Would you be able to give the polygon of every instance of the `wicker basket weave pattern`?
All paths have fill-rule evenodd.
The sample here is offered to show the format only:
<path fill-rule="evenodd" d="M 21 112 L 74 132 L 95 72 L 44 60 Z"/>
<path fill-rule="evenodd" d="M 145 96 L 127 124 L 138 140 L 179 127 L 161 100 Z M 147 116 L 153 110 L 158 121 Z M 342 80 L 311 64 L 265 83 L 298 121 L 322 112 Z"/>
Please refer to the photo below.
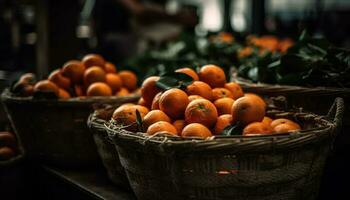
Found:
<path fill-rule="evenodd" d="M 125 169 L 132 188 L 139 199 L 242 199 L 256 200 L 267 199 L 271 200 L 278 199 L 316 199 L 325 160 L 338 127 L 341 123 L 343 108 L 343 99 L 336 99 L 337 105 L 332 107 L 330 114 L 334 120 L 312 114 L 296 113 L 280 113 L 274 115 L 288 117 L 296 120 L 309 129 L 292 134 L 251 137 L 236 136 L 212 138 L 208 140 L 188 139 L 162 135 L 149 137 L 141 133 L 135 133 L 120 129 L 107 129 L 113 136 L 113 141 L 117 147 L 122 165 Z"/>

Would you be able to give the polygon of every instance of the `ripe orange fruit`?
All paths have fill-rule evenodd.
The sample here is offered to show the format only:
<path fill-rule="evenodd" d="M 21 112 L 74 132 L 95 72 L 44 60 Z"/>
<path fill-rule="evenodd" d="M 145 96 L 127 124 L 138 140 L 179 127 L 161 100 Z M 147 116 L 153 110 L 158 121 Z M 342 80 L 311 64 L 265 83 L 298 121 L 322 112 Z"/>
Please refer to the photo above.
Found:
<path fill-rule="evenodd" d="M 139 114 L 143 114 L 144 117 L 147 113 L 148 115 L 149 109 L 147 107 L 139 105 L 133 105 L 133 107 L 134 107 L 141 113 Z"/>
<path fill-rule="evenodd" d="M 164 112 L 170 117 L 173 119 L 179 119 L 183 114 L 189 102 L 187 94 L 183 91 L 179 89 L 175 88 L 173 88 L 164 92 L 161 96 L 159 100 L 159 108 Z"/>
<path fill-rule="evenodd" d="M 21 75 L 19 80 L 18 81 L 19 83 L 23 83 L 27 84 L 34 85 L 36 81 L 36 76 L 32 73 L 26 73 L 22 75 Z"/>
<path fill-rule="evenodd" d="M 282 123 L 284 124 L 280 124 L 274 127 L 273 130 L 277 133 L 283 133 L 292 132 L 300 130 L 300 126 L 296 124 L 288 123 Z"/>
<path fill-rule="evenodd" d="M 239 50 L 238 54 L 238 58 L 243 58 L 249 56 L 253 53 L 253 48 L 248 46 L 246 47 L 245 47 Z"/>
<path fill-rule="evenodd" d="M 106 73 L 116 73 L 117 72 L 116 67 L 113 63 L 109 62 L 106 62 L 104 66 L 104 69 Z"/>
<path fill-rule="evenodd" d="M 124 71 L 120 71 L 118 74 L 122 80 L 123 86 L 124 87 L 128 89 L 130 91 L 132 91 L 137 88 L 137 76 L 132 72 L 128 70 L 122 70 Z"/>
<path fill-rule="evenodd" d="M 220 115 L 217 119 L 217 121 L 214 128 L 214 131 L 213 131 L 215 135 L 220 135 L 224 129 L 228 126 L 232 124 L 232 115 L 228 114 L 223 114 L 225 115 Z"/>
<path fill-rule="evenodd" d="M 58 97 L 62 99 L 67 99 L 71 97 L 69 93 L 65 90 L 61 88 L 59 88 L 59 90 Z"/>
<path fill-rule="evenodd" d="M 118 108 L 113 112 L 112 119 L 114 119 L 118 125 L 128 126 L 124 129 L 131 131 L 136 131 L 137 129 L 136 118 L 137 120 L 136 113 L 136 109 L 138 108 L 132 105 L 123 105 Z M 143 119 L 145 115 L 144 116 L 143 112 L 140 112 L 141 118 Z"/>
<path fill-rule="evenodd" d="M 58 86 L 65 89 L 69 89 L 71 84 L 71 82 L 69 78 L 62 76 L 61 71 L 60 69 L 59 69 L 52 71 L 48 78 L 48 80 L 52 81 L 54 83 Z"/>
<path fill-rule="evenodd" d="M 126 108 L 127 107 L 133 106 L 136 104 L 130 103 L 125 103 L 116 108 L 114 112 L 120 112 Z"/>
<path fill-rule="evenodd" d="M 243 90 L 242 89 L 240 85 L 236 83 L 232 82 L 228 83 L 227 83 L 223 86 L 227 89 L 232 93 L 233 97 L 233 99 L 237 99 L 244 96 Z"/>
<path fill-rule="evenodd" d="M 114 92 L 118 91 L 121 87 L 122 85 L 122 81 L 121 79 L 117 74 L 113 73 L 107 73 L 105 77 L 106 81 L 106 82 L 111 88 L 113 92 Z"/>
<path fill-rule="evenodd" d="M 148 107 L 146 108 L 151 108 L 151 105 L 147 104 L 142 97 L 141 97 L 138 102 L 137 104 L 143 106 Z"/>
<path fill-rule="evenodd" d="M 68 78 L 74 83 L 79 83 L 82 81 L 85 69 L 85 67 L 81 62 L 76 60 L 72 60 L 65 63 L 62 68 L 62 75 Z"/>
<path fill-rule="evenodd" d="M 273 120 L 269 117 L 265 116 L 262 121 L 262 123 L 264 123 L 270 126 L 272 125 L 270 125 Z"/>
<path fill-rule="evenodd" d="M 255 122 L 248 124 L 243 130 L 242 136 L 243 135 L 247 136 L 251 135 L 266 134 L 271 134 L 273 133 L 273 129 L 268 125 L 264 123 L 260 122 Z"/>
<path fill-rule="evenodd" d="M 74 85 L 74 91 L 76 96 L 84 96 L 84 94 L 83 87 L 80 85 Z"/>
<path fill-rule="evenodd" d="M 214 88 L 213 90 L 212 88 L 212 93 L 213 99 L 214 101 L 221 98 L 226 97 L 233 98 L 233 95 L 232 94 L 228 89 L 224 88 Z"/>
<path fill-rule="evenodd" d="M 154 110 L 160 109 L 159 105 L 159 101 L 162 94 L 162 92 L 158 92 L 160 93 L 157 93 L 154 97 L 152 102 L 151 109 Z"/>
<path fill-rule="evenodd" d="M 115 96 L 126 96 L 130 95 L 130 92 L 128 91 L 129 90 L 123 87 L 121 87 L 119 91 L 116 92 Z"/>
<path fill-rule="evenodd" d="M 204 99 L 204 98 L 198 95 L 190 95 L 188 96 L 189 102 L 190 102 L 197 99 Z"/>
<path fill-rule="evenodd" d="M 105 61 L 103 57 L 97 54 L 88 54 L 83 57 L 82 62 L 86 68 L 92 67 L 93 66 L 97 66 L 103 68 L 104 68 L 105 64 Z"/>
<path fill-rule="evenodd" d="M 163 111 L 159 110 L 153 110 L 151 111 L 145 115 L 143 122 L 144 128 L 146 128 L 146 129 L 151 125 L 159 121 L 165 121 L 170 123 L 171 121 L 171 120 Z"/>
<path fill-rule="evenodd" d="M 198 95 L 206 99 L 211 101 L 213 97 L 212 96 L 212 88 L 207 84 L 201 81 L 194 81 L 192 84 L 188 85 L 186 91 L 188 95 Z"/>
<path fill-rule="evenodd" d="M 38 82 L 37 82 L 34 87 L 34 92 L 40 91 L 43 92 L 52 92 L 56 94 L 58 97 L 58 91 L 59 93 L 58 89 L 59 89 L 57 85 L 54 83 L 48 80 L 42 80 Z"/>
<path fill-rule="evenodd" d="M 259 103 L 258 99 L 245 96 L 234 101 L 231 112 L 234 121 L 238 121 L 245 125 L 249 124 L 253 122 L 261 122 L 263 119 L 265 115 L 265 107 Z"/>
<path fill-rule="evenodd" d="M 185 121 L 188 123 L 200 123 L 208 127 L 212 127 L 216 122 L 218 115 L 215 105 L 209 101 L 205 99 L 197 99 L 189 103 L 185 111 Z"/>
<path fill-rule="evenodd" d="M 223 87 L 226 82 L 226 77 L 224 71 L 219 67 L 215 65 L 206 65 L 200 68 L 199 77 L 200 81 L 202 81 L 208 84 L 213 88 L 219 87 Z"/>
<path fill-rule="evenodd" d="M 183 73 L 191 77 L 192 77 L 193 81 L 199 81 L 199 78 L 197 74 L 193 69 L 185 67 L 186 68 L 181 68 L 176 70 L 175 72 Z"/>
<path fill-rule="evenodd" d="M 178 134 L 180 134 L 185 126 L 186 126 L 186 124 L 185 120 L 177 120 L 173 122 L 173 125 L 176 129 Z"/>
<path fill-rule="evenodd" d="M 231 98 L 226 97 L 218 99 L 214 102 L 214 104 L 217 109 L 219 115 L 227 114 L 231 114 L 232 104 L 233 106 L 234 100 Z"/>
<path fill-rule="evenodd" d="M 274 120 L 270 123 L 270 125 L 273 129 L 274 128 L 279 125 L 282 124 L 287 124 L 285 123 L 291 124 L 298 128 L 299 130 L 300 128 L 300 126 L 298 124 L 291 120 L 284 118 L 279 118 Z"/>
<path fill-rule="evenodd" d="M 7 146 L 15 148 L 17 145 L 17 141 L 15 137 L 12 133 L 6 131 L 4 132 L 0 132 L 0 147 L 3 146 Z"/>
<path fill-rule="evenodd" d="M 264 100 L 263 99 L 263 98 L 256 94 L 250 93 L 246 93 L 245 92 L 244 97 L 247 97 L 255 99 L 255 101 L 266 109 L 267 106 Z"/>
<path fill-rule="evenodd" d="M 148 135 L 153 135 L 159 132 L 166 132 L 173 135 L 177 135 L 177 131 L 175 127 L 170 123 L 165 121 L 161 121 L 157 122 L 148 127 L 147 132 Z"/>
<path fill-rule="evenodd" d="M 153 99 L 157 93 L 159 93 L 161 90 L 156 86 L 156 82 L 159 80 L 159 76 L 153 76 L 146 78 L 143 82 L 141 88 L 141 95 L 144 100 L 149 103 L 152 103 Z"/>
<path fill-rule="evenodd" d="M 87 92 L 87 96 L 111 96 L 112 94 L 112 90 L 106 83 L 100 82 L 95 82 L 88 87 Z"/>
<path fill-rule="evenodd" d="M 9 159 L 14 157 L 16 154 L 14 150 L 9 147 L 5 146 L 6 147 L 0 147 L 0 161 L 9 160 Z"/>
<path fill-rule="evenodd" d="M 89 68 L 84 72 L 84 83 L 86 87 L 93 83 L 98 82 L 105 82 L 106 78 L 106 74 L 104 70 L 101 67 L 93 66 Z"/>
<path fill-rule="evenodd" d="M 183 137 L 199 137 L 204 138 L 211 137 L 212 135 L 211 131 L 205 126 L 199 123 L 191 123 L 187 125 L 183 128 L 181 135 Z"/>

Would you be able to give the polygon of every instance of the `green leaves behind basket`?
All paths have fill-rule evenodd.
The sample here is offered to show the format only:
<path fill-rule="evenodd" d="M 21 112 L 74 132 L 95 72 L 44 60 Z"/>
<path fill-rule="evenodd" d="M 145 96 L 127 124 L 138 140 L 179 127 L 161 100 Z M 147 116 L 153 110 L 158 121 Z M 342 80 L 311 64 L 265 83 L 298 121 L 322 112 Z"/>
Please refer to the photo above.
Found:
<path fill-rule="evenodd" d="M 188 75 L 183 73 L 173 72 L 169 72 L 160 76 L 160 78 L 156 83 L 157 87 L 162 88 L 160 89 L 167 90 L 172 88 L 187 89 L 185 88 L 193 82 L 193 81 L 192 77 Z"/>

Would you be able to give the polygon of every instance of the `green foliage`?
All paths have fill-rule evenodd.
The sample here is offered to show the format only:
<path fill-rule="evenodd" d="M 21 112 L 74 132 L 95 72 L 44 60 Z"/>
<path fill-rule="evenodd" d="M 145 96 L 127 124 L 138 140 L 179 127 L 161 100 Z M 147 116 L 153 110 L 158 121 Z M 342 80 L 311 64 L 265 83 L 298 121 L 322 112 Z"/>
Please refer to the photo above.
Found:
<path fill-rule="evenodd" d="M 169 90 L 167 89 L 175 88 L 184 89 L 193 82 L 193 81 L 192 77 L 186 74 L 182 73 L 173 72 L 169 72 L 160 76 L 160 78 L 156 83 L 156 85 L 160 88 L 164 90 Z"/>

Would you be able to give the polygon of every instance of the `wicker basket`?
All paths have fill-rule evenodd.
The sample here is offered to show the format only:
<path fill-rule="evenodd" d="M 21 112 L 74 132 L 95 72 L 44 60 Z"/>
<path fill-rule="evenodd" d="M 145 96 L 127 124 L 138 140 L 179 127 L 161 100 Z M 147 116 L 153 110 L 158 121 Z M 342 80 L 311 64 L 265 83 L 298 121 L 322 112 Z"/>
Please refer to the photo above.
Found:
<path fill-rule="evenodd" d="M 184 139 L 177 137 L 159 135 L 148 137 L 141 133 L 135 133 L 120 129 L 116 129 L 111 125 L 106 127 L 116 146 L 120 156 L 121 164 L 125 169 L 132 188 L 139 199 L 228 199 L 247 200 L 316 199 L 320 183 L 323 167 L 333 139 L 341 123 L 343 112 L 343 102 L 342 98 L 337 98 L 329 113 L 329 117 L 306 113 L 284 112 L 269 113 L 274 117 L 289 117 L 299 122 L 305 130 L 296 133 L 277 135 L 248 137 L 240 136 L 218 136 L 206 140 L 194 139 Z"/>
<path fill-rule="evenodd" d="M 19 142 L 23 147 L 25 156 L 38 159 L 53 164 L 63 166 L 80 166 L 99 162 L 99 157 L 97 153 L 95 145 L 86 123 L 87 118 L 92 111 L 92 105 L 96 104 L 109 103 L 121 104 L 125 102 L 134 101 L 139 98 L 138 96 L 126 97 L 92 98 L 80 99 L 82 98 L 72 98 L 68 100 L 41 100 L 30 97 L 13 97 L 7 88 L 1 95 L 1 99 L 17 137 Z"/>
<path fill-rule="evenodd" d="M 89 116 L 88 121 L 88 125 L 93 135 L 94 140 L 99 154 L 104 166 L 105 166 L 109 178 L 115 185 L 121 186 L 130 190 L 130 186 L 123 167 L 121 166 L 118 153 L 115 147 L 109 137 L 104 125 L 106 122 L 106 120 L 111 118 L 111 114 L 114 109 L 104 109 L 101 111 L 96 111 Z M 104 112 L 105 117 L 103 118 L 99 117 L 99 112 Z"/>

